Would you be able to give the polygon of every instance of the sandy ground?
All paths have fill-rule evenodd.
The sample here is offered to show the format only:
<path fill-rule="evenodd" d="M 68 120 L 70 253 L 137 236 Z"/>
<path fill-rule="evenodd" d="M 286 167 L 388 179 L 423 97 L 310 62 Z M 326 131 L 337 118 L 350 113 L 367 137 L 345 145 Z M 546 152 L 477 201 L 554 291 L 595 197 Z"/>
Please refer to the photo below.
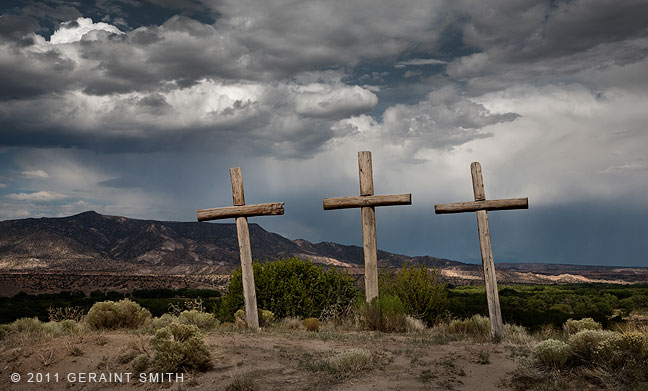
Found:
<path fill-rule="evenodd" d="M 109 389 L 170 390 L 225 390 L 237 379 L 250 379 L 256 391 L 273 390 L 479 390 L 511 390 L 507 377 L 515 366 L 516 347 L 464 341 L 447 341 L 430 334 L 386 334 L 369 332 L 331 331 L 310 332 L 298 330 L 274 329 L 256 333 L 250 332 L 218 330 L 205 335 L 214 366 L 206 372 L 193 375 L 185 374 L 182 379 L 171 378 L 161 383 L 141 382 L 128 363 L 120 363 L 120 354 L 134 343 L 146 349 L 148 337 L 125 333 L 89 333 L 81 336 L 63 337 L 40 343 L 25 341 L 18 347 L 3 347 L 0 353 L 0 390 L 105 390 Z M 304 363 L 325 359 L 352 347 L 371 350 L 374 361 L 372 368 L 345 375 L 309 370 Z M 12 374 L 20 374 L 20 381 L 12 382 Z M 122 379 L 109 379 L 110 374 L 121 374 Z M 97 382 L 91 380 L 92 373 L 97 377 Z M 100 378 L 101 374 L 107 377 L 106 381 Z M 128 380 L 126 373 L 133 373 Z"/>

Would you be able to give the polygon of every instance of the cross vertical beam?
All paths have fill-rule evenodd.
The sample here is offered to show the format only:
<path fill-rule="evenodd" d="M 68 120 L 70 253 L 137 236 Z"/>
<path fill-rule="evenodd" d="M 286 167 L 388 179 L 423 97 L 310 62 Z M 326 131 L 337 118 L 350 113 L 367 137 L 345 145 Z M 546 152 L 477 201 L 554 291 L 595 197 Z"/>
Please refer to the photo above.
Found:
<path fill-rule="evenodd" d="M 252 260 L 251 248 L 249 230 L 247 216 L 275 215 L 283 215 L 284 211 L 283 207 L 283 203 L 271 203 L 251 205 L 245 205 L 244 189 L 241 169 L 238 167 L 230 168 L 230 174 L 232 189 L 233 207 L 226 207 L 210 209 L 197 210 L 198 221 L 206 221 L 227 218 L 236 218 L 236 224 L 241 264 L 243 292 L 245 306 L 246 322 L 248 327 L 255 330 L 259 328 L 257 305 Z"/>
<path fill-rule="evenodd" d="M 491 336 L 499 340 L 503 335 L 503 322 L 501 314 L 500 304 L 495 270 L 492 250 L 488 220 L 488 215 L 486 210 L 476 210 L 481 255 L 486 294 L 488 304 L 489 316 L 491 323 Z M 485 193 L 481 168 L 479 162 L 473 162 L 471 165 L 471 171 L 474 195 L 475 201 L 481 201 L 485 200 Z"/>
<path fill-rule="evenodd" d="M 486 200 L 481 166 L 479 162 L 472 162 L 471 170 L 474 198 L 475 202 L 462 202 L 447 204 L 435 204 L 435 213 L 440 214 L 470 212 L 476 212 L 484 278 L 491 328 L 491 337 L 495 340 L 502 339 L 504 330 L 500 306 L 489 228 L 487 210 L 528 209 L 528 198 L 493 200 Z"/>
<path fill-rule="evenodd" d="M 365 295 L 368 302 L 378 296 L 377 242 L 375 216 L 375 206 L 363 206 L 361 209 L 364 257 L 365 261 Z M 372 169 L 371 151 L 360 151 L 358 155 L 360 190 L 361 196 L 374 196 L 374 191 Z"/>
<path fill-rule="evenodd" d="M 375 206 L 404 205 L 411 205 L 411 194 L 383 195 L 374 196 L 374 189 L 372 173 L 371 151 L 360 151 L 358 154 L 358 160 L 360 187 L 360 197 L 356 196 L 332 198 L 326 198 L 322 201 L 324 210 L 340 209 L 361 207 L 363 240 L 363 244 L 365 267 L 365 293 L 366 301 L 369 302 L 379 295 L 378 286 L 377 249 L 375 214 Z"/>

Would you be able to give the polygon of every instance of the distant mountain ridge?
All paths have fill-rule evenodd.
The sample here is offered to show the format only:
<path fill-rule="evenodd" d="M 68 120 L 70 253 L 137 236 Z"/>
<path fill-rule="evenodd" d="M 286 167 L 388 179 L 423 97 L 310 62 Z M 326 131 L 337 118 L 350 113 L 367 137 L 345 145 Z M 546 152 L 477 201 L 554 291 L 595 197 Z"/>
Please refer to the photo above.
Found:
<path fill-rule="evenodd" d="M 61 274 L 70 275 L 109 274 L 141 276 L 182 276 L 196 281 L 209 282 L 228 274 L 239 266 L 239 255 L 235 224 L 155 221 L 103 215 L 90 211 L 63 218 L 34 218 L 0 221 L 0 272 L 6 280 L 0 280 L 0 292 L 8 291 L 2 284 L 13 284 L 15 279 L 9 274 Z M 345 268 L 352 273 L 361 274 L 364 262 L 362 247 L 345 245 L 330 242 L 312 243 L 304 239 L 292 240 L 265 230 L 256 224 L 250 224 L 251 245 L 254 260 L 263 262 L 284 257 L 297 257 L 318 263 Z M 498 281 L 508 283 L 599 282 L 625 283 L 648 283 L 648 269 L 572 265 L 509 263 L 497 263 Z M 399 267 L 406 263 L 420 263 L 440 269 L 443 277 L 450 282 L 460 284 L 481 284 L 483 280 L 481 266 L 428 256 L 413 257 L 382 251 L 378 251 L 379 267 Z M 118 285 L 118 278 L 109 284 Z M 66 284 L 57 280 L 61 286 Z"/>
<path fill-rule="evenodd" d="M 157 270 L 164 268 L 177 272 L 179 268 L 193 269 L 200 268 L 223 272 L 239 266 L 238 244 L 235 224 L 227 224 L 142 220 L 103 215 L 91 211 L 68 217 L 13 220 L 0 222 L 0 270 L 35 270 L 40 269 L 68 271 L 137 271 L 141 269 Z M 363 248 L 356 246 L 347 246 L 329 242 L 311 243 L 302 239 L 293 241 L 282 236 L 265 230 L 256 224 L 250 224 L 250 230 L 253 259 L 263 262 L 284 257 L 308 258 L 315 262 L 351 268 L 363 266 Z M 381 266 L 400 266 L 405 262 L 415 260 L 431 266 L 458 265 L 462 263 L 433 257 L 412 257 L 379 251 L 379 262 Z"/>

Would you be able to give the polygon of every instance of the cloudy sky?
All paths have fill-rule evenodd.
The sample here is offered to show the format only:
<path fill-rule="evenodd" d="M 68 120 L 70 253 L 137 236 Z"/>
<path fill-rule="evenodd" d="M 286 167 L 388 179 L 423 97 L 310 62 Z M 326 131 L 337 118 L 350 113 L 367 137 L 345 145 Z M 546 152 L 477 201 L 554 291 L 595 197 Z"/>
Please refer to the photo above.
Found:
<path fill-rule="evenodd" d="M 316 1 L 254 0 L 4 0 L 0 6 L 0 219 L 65 216 L 88 210 L 137 218 L 196 221 L 195 209 L 232 205 L 228 167 L 242 166 L 247 203 L 285 201 L 285 215 L 250 219 L 267 229 L 293 238 L 361 245 L 360 210 L 322 211 L 322 198 L 358 194 L 357 151 L 372 150 L 376 194 L 413 193 L 413 205 L 377 208 L 378 245 L 381 249 L 412 255 L 425 254 L 471 262 L 480 261 L 475 214 L 434 215 L 433 204 L 472 200 L 470 162 L 482 162 L 487 198 L 529 197 L 530 210 L 490 212 L 495 261 L 542 262 L 648 266 L 648 3 L 644 0 L 505 1 L 487 0 Z"/>

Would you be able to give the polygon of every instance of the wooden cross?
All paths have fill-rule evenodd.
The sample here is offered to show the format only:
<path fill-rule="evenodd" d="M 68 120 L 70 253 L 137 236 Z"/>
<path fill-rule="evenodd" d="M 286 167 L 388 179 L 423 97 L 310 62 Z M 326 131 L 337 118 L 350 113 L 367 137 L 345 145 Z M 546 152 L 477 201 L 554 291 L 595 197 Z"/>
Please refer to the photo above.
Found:
<path fill-rule="evenodd" d="M 496 340 L 500 340 L 503 336 L 503 324 L 500 306 L 489 230 L 487 210 L 528 209 L 528 198 L 524 198 L 493 200 L 486 200 L 485 195 L 481 166 L 479 162 L 472 162 L 471 167 L 473 189 L 475 201 L 435 205 L 435 214 L 443 214 L 469 212 L 476 212 L 484 277 L 491 327 L 491 337 Z"/>
<path fill-rule="evenodd" d="M 283 202 L 273 203 L 266 203 L 250 205 L 245 205 L 244 191 L 241 171 L 240 167 L 230 168 L 230 173 L 234 206 L 199 210 L 197 212 L 198 221 L 205 221 L 229 218 L 236 218 L 237 233 L 240 253 L 240 258 L 242 270 L 242 281 L 247 327 L 257 330 L 259 327 L 256 296 L 252 263 L 250 240 L 247 217 L 267 215 L 284 215 Z"/>
<path fill-rule="evenodd" d="M 374 195 L 374 188 L 373 184 L 371 151 L 360 151 L 358 156 L 360 187 L 360 196 L 355 196 L 332 198 L 326 198 L 322 201 L 324 210 L 328 210 L 361 207 L 363 240 L 365 268 L 365 293 L 367 302 L 378 296 L 377 242 L 376 237 L 375 206 L 404 205 L 411 205 L 411 194 L 385 195 Z"/>

